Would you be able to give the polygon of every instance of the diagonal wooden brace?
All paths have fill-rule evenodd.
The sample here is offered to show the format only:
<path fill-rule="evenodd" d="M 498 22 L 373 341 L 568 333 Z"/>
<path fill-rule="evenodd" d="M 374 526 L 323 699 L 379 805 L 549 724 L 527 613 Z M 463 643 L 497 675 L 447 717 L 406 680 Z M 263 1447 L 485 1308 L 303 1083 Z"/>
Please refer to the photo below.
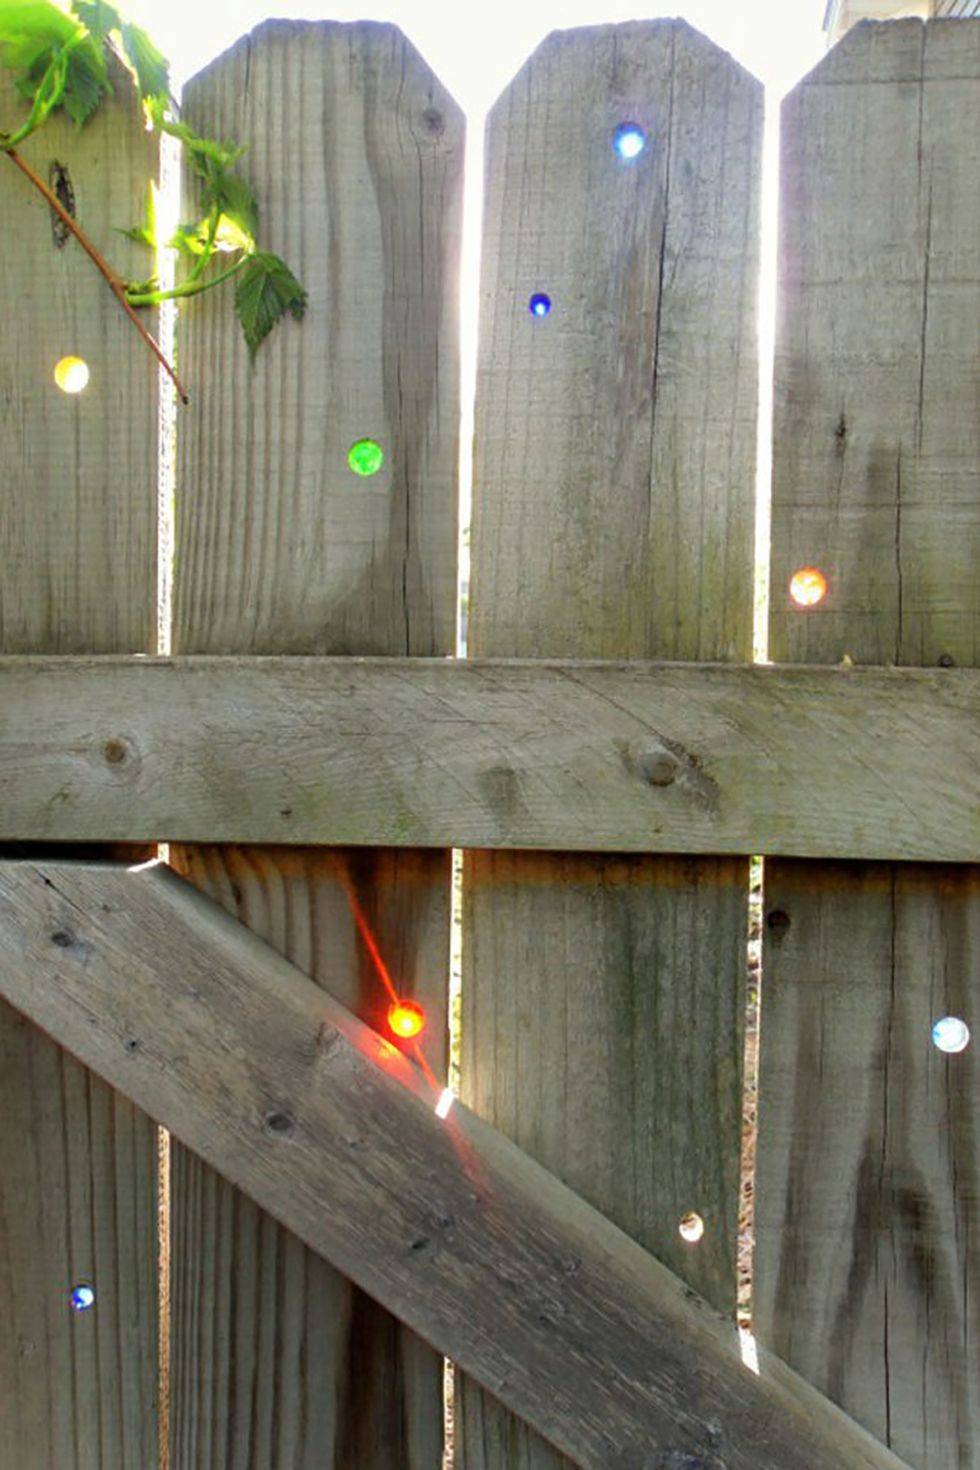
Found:
<path fill-rule="evenodd" d="M 897 1470 L 901 1462 L 779 1362 L 762 1355 L 759 1376 L 741 1364 L 735 1331 L 628 1237 L 459 1103 L 440 1119 L 433 1090 L 401 1053 L 364 1026 L 303 975 L 164 866 L 24 861 L 0 864 L 0 994 L 189 1145 L 314 1248 L 473 1376 L 586 1470 L 663 1470 L 692 1465 L 730 1470 Z"/>

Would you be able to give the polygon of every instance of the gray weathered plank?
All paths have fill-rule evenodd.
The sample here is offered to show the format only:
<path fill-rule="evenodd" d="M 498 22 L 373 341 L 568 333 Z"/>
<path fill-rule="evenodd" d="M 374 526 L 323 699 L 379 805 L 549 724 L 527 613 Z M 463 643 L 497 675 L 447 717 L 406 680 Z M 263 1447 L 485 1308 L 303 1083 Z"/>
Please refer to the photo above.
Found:
<path fill-rule="evenodd" d="M 764 1356 L 757 1377 L 740 1362 L 734 1329 L 651 1256 L 461 1104 L 441 1120 L 434 1109 L 437 1090 L 390 1045 L 230 916 L 165 867 L 35 862 L 0 863 L 0 993 L 111 1078 L 317 1250 L 495 1391 L 586 1470 L 634 1470 L 642 1464 L 680 1465 L 722 1459 L 729 1470 L 898 1470 L 900 1462 L 782 1366 Z M 346 966 L 346 936 L 339 933 L 339 957 Z"/>
<path fill-rule="evenodd" d="M 441 1437 L 440 1363 L 418 1339 L 194 1154 L 174 1149 L 173 1342 L 179 1405 L 174 1424 L 173 1453 L 176 1465 L 417 1466 L 435 1470 Z M 415 852 L 201 847 L 177 851 L 180 871 L 377 1030 L 384 1031 L 388 994 L 358 936 L 349 894 L 363 913 L 402 993 L 416 997 L 429 1014 L 423 1050 L 435 1076 L 445 1072 L 447 884 L 434 883 L 432 856 Z"/>
<path fill-rule="evenodd" d="M 977 1372 L 976 1234 L 980 1177 L 974 1125 L 980 1100 L 976 1042 L 962 1055 L 945 1056 L 931 1044 L 931 1026 L 941 1015 L 959 1015 L 980 1029 L 980 875 L 975 868 L 924 869 L 907 865 L 821 867 L 781 861 L 766 885 L 770 927 L 766 947 L 756 1260 L 758 1330 L 769 1345 L 916 1465 L 952 1470 L 976 1464 L 975 1427 L 980 1417 L 980 1376 Z"/>
<path fill-rule="evenodd" d="M 0 1285 L 5 1309 L 0 1341 L 0 1464 L 40 1470 L 148 1470 L 157 1457 L 156 1381 L 157 1353 L 155 1130 L 150 1120 L 6 1006 L 0 1004 Z M 4 238 L 0 269 L 0 650 L 6 653 L 153 652 L 156 633 L 156 363 L 75 241 L 56 246 L 51 212 L 21 172 L 0 155 L 0 206 Z M 147 254 L 115 233 L 140 219 L 157 157 L 121 68 L 114 96 L 81 133 L 58 114 L 19 150 L 46 181 L 54 159 L 68 169 L 80 225 L 117 268 L 140 278 L 147 273 Z M 90 383 L 79 396 L 67 396 L 56 387 L 52 370 L 63 356 L 79 356 L 89 364 Z M 25 113 L 6 72 L 0 72 L 0 128 L 10 129 Z M 96 1287 L 95 1310 L 74 1316 L 68 1294 L 79 1281 Z"/>
<path fill-rule="evenodd" d="M 0 450 L 3 467 L 0 494 L 0 647 L 4 653 L 152 652 L 156 645 L 156 364 L 96 270 L 73 239 L 56 245 L 50 209 L 24 176 L 1 156 L 4 223 L 11 244 L 0 254 L 0 298 L 7 304 L 0 321 Z M 67 168 L 79 223 L 120 272 L 140 279 L 148 273 L 147 251 L 116 233 L 143 218 L 148 181 L 156 176 L 156 146 L 141 124 L 134 95 L 120 69 L 116 94 L 81 132 L 59 113 L 18 150 L 46 182 L 55 159 Z M 80 356 L 90 368 L 89 385 L 78 395 L 61 393 L 53 379 L 55 364 L 65 356 Z M 7 72 L 0 73 L 0 127 L 8 128 L 24 114 Z M 111 168 L 105 152 L 108 137 L 113 139 Z"/>
<path fill-rule="evenodd" d="M 555 33 L 539 48 L 494 108 L 489 123 L 475 447 L 470 651 L 480 656 L 747 659 L 751 650 L 752 500 L 756 406 L 755 313 L 761 88 L 726 56 L 682 22 L 655 22 Z M 463 997 L 463 1087 L 466 1098 L 720 1306 L 734 1308 L 747 862 L 530 858 L 475 853 L 467 857 Z M 554 1466 L 555 1456 L 464 1381 L 460 1417 L 461 1463 L 471 1470 Z M 644 128 L 647 148 L 629 163 L 614 152 L 614 134 L 623 123 Z M 681 1240 L 677 1225 L 690 1209 L 705 1218 L 706 1236 L 694 1247 Z M 493 780 L 499 806 L 523 796 L 505 772 Z M 551 297 L 550 314 L 535 319 L 527 305 L 538 291 Z M 651 793 L 636 789 L 631 799 L 642 809 Z M 570 804 L 592 804 L 580 786 Z M 711 963 L 691 967 L 691 950 Z"/>
<path fill-rule="evenodd" d="M 980 282 L 975 246 L 980 197 L 974 146 L 980 120 L 980 27 L 968 21 L 857 29 L 791 96 L 784 111 L 782 305 L 776 392 L 773 654 L 778 658 L 893 660 L 898 663 L 976 665 L 980 648 L 980 597 L 975 574 L 980 542 L 980 425 L 975 404 Z M 768 924 L 763 1009 L 756 1270 L 758 1334 L 920 1470 L 960 1470 L 980 1466 L 980 1285 L 976 1061 L 971 1051 L 944 1058 L 930 1043 L 931 1024 L 948 1011 L 979 1023 L 976 969 L 980 940 L 980 870 L 773 863 L 766 868 Z M 784 581 L 797 558 L 825 567 L 830 583 L 827 601 L 807 614 L 789 612 Z"/>
<path fill-rule="evenodd" d="M 373 844 L 779 854 L 953 861 L 980 858 L 980 675 L 975 671 L 528 661 L 377 660 L 205 656 L 155 660 L 0 659 L 0 840 L 143 840 Z"/>
<path fill-rule="evenodd" d="M 980 28 L 969 23 L 906 21 L 856 27 L 785 103 L 780 268 L 781 309 L 776 364 L 771 653 L 778 661 L 837 662 L 846 654 L 864 664 L 935 665 L 942 660 L 973 667 L 980 661 L 980 528 L 976 365 L 980 346 L 976 239 L 980 200 L 974 143 L 980 81 Z M 792 572 L 803 565 L 821 566 L 830 584 L 824 604 L 801 616 L 787 593 Z"/>
<path fill-rule="evenodd" d="M 187 86 L 187 115 L 226 129 L 250 145 L 246 166 L 261 199 L 264 244 L 282 253 L 310 292 L 305 322 L 287 322 L 264 345 L 252 369 L 229 303 L 203 303 L 182 333 L 182 368 L 202 390 L 182 425 L 174 647 L 199 652 L 443 655 L 455 644 L 456 548 L 455 492 L 458 451 L 458 258 L 464 121 L 455 104 L 397 28 L 386 25 L 271 21 L 256 29 Z M 346 465 L 351 445 L 367 437 L 379 443 L 387 458 L 378 475 L 360 479 Z"/>
<path fill-rule="evenodd" d="M 227 302 L 187 318 L 182 363 L 204 390 L 182 424 L 173 647 L 188 652 L 447 654 L 454 645 L 458 388 L 456 298 L 463 132 L 461 115 L 403 36 L 391 26 L 272 23 L 260 27 L 188 85 L 186 114 L 206 130 L 248 142 L 247 166 L 262 208 L 263 241 L 284 256 L 311 293 L 306 320 L 278 328 L 251 367 Z M 236 1467 L 284 1463 L 308 1470 L 433 1470 L 442 1448 L 442 1362 L 434 1353 L 201 1164 L 177 1150 L 174 1179 L 174 1435 L 182 1465 Z M 304 854 L 175 849 L 173 862 L 365 1018 L 376 1019 L 386 992 L 352 916 L 356 905 L 401 988 L 419 990 L 434 1017 L 426 1044 L 433 1069 L 445 1070 L 450 876 L 449 853 Z M 358 479 L 347 466 L 347 451 L 365 436 L 380 442 L 387 460 L 379 475 Z M 322 925 L 328 915 L 344 946 L 325 949 Z M 242 772 L 236 801 L 244 803 L 251 777 Z"/>

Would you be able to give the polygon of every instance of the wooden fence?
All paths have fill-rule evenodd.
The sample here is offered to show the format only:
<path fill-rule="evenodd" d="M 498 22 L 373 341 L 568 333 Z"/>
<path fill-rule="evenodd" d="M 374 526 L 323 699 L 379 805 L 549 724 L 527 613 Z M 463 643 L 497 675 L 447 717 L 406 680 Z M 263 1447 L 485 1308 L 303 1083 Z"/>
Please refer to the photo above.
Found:
<path fill-rule="evenodd" d="M 180 365 L 193 399 L 179 414 L 171 655 L 156 656 L 160 546 L 156 371 L 104 285 L 13 169 L 4 177 L 0 299 L 0 1105 L 0 1466 L 44 1470 L 438 1470 L 449 1451 L 457 1470 L 898 1470 L 980 1470 L 980 1188 L 977 1044 L 945 1054 L 932 1039 L 941 1017 L 980 1025 L 980 416 L 977 412 L 980 24 L 951 20 L 858 26 L 784 104 L 771 562 L 771 666 L 752 666 L 761 88 L 724 53 L 679 20 L 553 34 L 524 66 L 488 119 L 468 660 L 455 660 L 462 116 L 423 61 L 391 26 L 268 22 L 190 83 L 183 104 L 192 123 L 245 142 L 269 238 L 310 290 L 308 319 L 281 327 L 250 365 L 227 298 L 193 302 L 179 323 Z M 122 89 L 81 135 L 56 122 L 24 147 L 40 170 L 69 159 L 79 219 L 121 267 L 143 273 L 115 228 L 135 218 L 157 163 L 133 99 Z M 735 1329 L 750 853 L 766 857 L 754 1302 L 759 1368 L 743 1363 Z M 461 1102 L 446 1094 L 453 846 L 462 861 Z M 395 1045 L 385 1029 L 391 988 L 429 1015 L 421 1043 Z M 68 352 L 91 367 L 84 393 L 60 394 L 51 369 Z M 386 456 L 373 478 L 352 475 L 346 455 L 365 436 Z M 802 568 L 819 570 L 824 594 L 804 608 L 789 591 Z M 458 1364 L 447 1447 L 443 1354 Z"/>

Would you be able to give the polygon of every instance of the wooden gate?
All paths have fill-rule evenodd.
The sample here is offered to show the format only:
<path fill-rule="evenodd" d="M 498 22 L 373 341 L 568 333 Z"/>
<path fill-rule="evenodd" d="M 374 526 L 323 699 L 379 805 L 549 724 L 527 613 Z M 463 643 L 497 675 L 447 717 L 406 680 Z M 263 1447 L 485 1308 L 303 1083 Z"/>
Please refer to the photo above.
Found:
<path fill-rule="evenodd" d="M 459 254 L 464 119 L 418 55 L 391 26 L 267 22 L 187 87 L 188 119 L 243 141 L 271 237 L 311 291 L 307 320 L 281 328 L 250 365 L 226 299 L 193 303 L 179 323 L 180 365 L 193 399 L 179 414 L 174 553 L 159 478 L 155 371 L 103 284 L 12 169 L 4 178 L 0 302 L 0 1062 L 0 1464 L 27 1470 L 438 1470 L 446 1454 L 460 1470 L 891 1470 L 980 1470 L 980 1294 L 976 1044 L 948 1050 L 980 1027 L 979 416 L 977 412 L 980 24 L 954 20 L 858 26 L 785 103 L 772 517 L 770 663 L 752 663 L 761 87 L 682 21 L 556 33 L 529 59 L 488 120 L 468 654 L 456 653 Z M 86 230 L 118 260 L 156 162 L 133 100 L 122 90 L 80 136 L 51 127 L 24 147 L 43 170 L 64 150 Z M 735 1330 L 750 853 L 765 856 L 754 1344 Z M 461 1100 L 447 1089 L 452 849 L 461 849 Z M 418 1002 L 429 1019 L 419 1042 L 393 1039 L 385 1020 L 394 997 Z M 61 395 L 51 370 L 69 352 L 90 365 L 84 393 Z M 366 437 L 384 452 L 376 474 L 353 475 L 347 452 Z M 457 1366 L 448 1444 L 443 1354 Z"/>

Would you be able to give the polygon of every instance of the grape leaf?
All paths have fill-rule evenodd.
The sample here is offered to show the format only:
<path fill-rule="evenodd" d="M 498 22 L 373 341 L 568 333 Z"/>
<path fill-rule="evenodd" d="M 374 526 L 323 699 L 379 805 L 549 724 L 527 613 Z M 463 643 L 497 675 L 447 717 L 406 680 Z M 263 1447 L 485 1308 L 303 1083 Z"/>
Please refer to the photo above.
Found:
<path fill-rule="evenodd" d="M 0 6 L 0 59 L 5 66 L 18 71 L 29 71 L 39 67 L 39 73 L 48 65 L 51 49 L 73 39 L 79 34 L 80 28 L 76 22 L 48 0 L 5 0 Z"/>
<path fill-rule="evenodd" d="M 94 39 L 102 41 L 114 30 L 120 30 L 122 26 L 121 17 L 115 7 L 103 0 L 73 0 L 71 7 L 72 12 L 87 29 Z"/>
<path fill-rule="evenodd" d="M 253 361 L 258 347 L 279 320 L 288 312 L 297 320 L 303 319 L 308 295 L 283 260 L 269 252 L 257 252 L 249 258 L 238 280 L 235 296 L 235 309 L 241 323 L 250 354 Z"/>
<path fill-rule="evenodd" d="M 86 33 L 78 21 L 45 0 L 5 0 L 0 5 L 0 62 L 21 74 L 16 80 L 17 90 L 32 102 L 31 113 L 19 136 L 40 126 L 55 108 L 62 106 L 80 127 L 111 91 L 106 62 L 101 43 Z"/>
<path fill-rule="evenodd" d="M 124 54 L 134 70 L 141 99 L 164 101 L 169 100 L 169 63 L 143 29 L 131 23 L 124 23 L 120 29 Z"/>
<path fill-rule="evenodd" d="M 182 224 L 178 226 L 174 234 L 167 243 L 168 248 L 177 250 L 181 255 L 197 257 L 204 253 L 208 236 L 208 220 L 204 219 L 196 224 Z"/>
<path fill-rule="evenodd" d="M 156 124 L 163 132 L 179 140 L 187 150 L 189 161 L 199 175 L 206 181 L 214 176 L 216 167 L 220 170 L 229 168 L 247 151 L 245 146 L 224 145 L 216 141 L 199 136 L 187 125 L 166 116 L 160 99 L 150 99 L 150 110 Z"/>
<path fill-rule="evenodd" d="M 207 191 L 212 195 L 206 202 L 220 209 L 222 220 L 230 222 L 234 229 L 224 231 L 225 241 L 234 238 L 236 230 L 242 239 L 231 248 L 253 249 L 258 228 L 258 208 L 253 191 L 246 181 L 240 176 L 222 171 Z M 219 224 L 218 236 L 222 239 L 222 229 Z"/>
<path fill-rule="evenodd" d="M 86 42 L 71 50 L 67 56 L 67 69 L 64 87 L 60 103 L 77 126 L 82 127 L 105 97 L 112 93 L 104 54 L 100 46 Z"/>

